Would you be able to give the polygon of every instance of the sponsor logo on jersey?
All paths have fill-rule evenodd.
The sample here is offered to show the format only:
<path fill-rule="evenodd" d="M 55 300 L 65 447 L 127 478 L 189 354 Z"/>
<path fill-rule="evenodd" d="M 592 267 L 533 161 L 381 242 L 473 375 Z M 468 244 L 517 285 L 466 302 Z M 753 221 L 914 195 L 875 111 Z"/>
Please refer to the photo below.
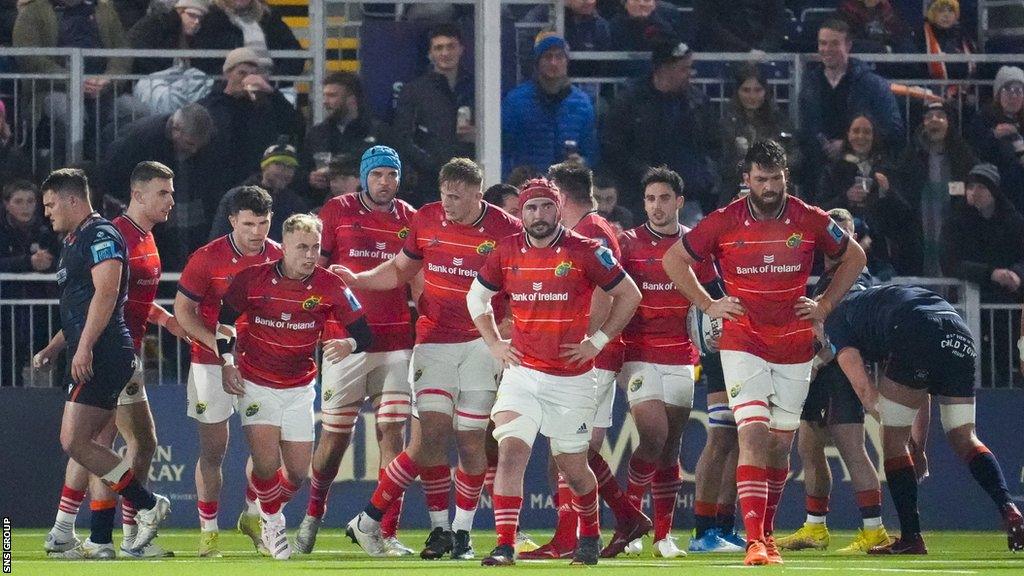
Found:
<path fill-rule="evenodd" d="M 105 260 L 120 257 L 120 252 L 116 244 L 113 240 L 103 240 L 105 241 L 96 242 L 90 246 L 93 262 L 97 264 Z"/>
<path fill-rule="evenodd" d="M 493 240 L 488 240 L 477 246 L 476 251 L 477 253 L 482 255 L 489 254 L 495 248 L 496 244 Z"/>
<path fill-rule="evenodd" d="M 329 389 L 323 390 L 322 401 L 326 402 L 330 400 L 333 396 L 333 391 Z"/>
<path fill-rule="evenodd" d="M 310 311 L 316 308 L 316 306 L 322 301 L 322 296 L 314 295 L 309 297 L 303 301 L 302 306 L 303 310 Z M 284 314 L 282 314 L 282 319 L 288 320 L 283 318 Z"/>
<path fill-rule="evenodd" d="M 731 398 L 736 398 L 740 392 L 742 387 L 742 384 L 734 384 L 729 390 L 729 394 Z"/>
<path fill-rule="evenodd" d="M 246 408 L 245 413 L 245 417 L 252 417 L 256 415 L 259 411 L 260 407 L 260 403 L 252 403 Z"/>
<path fill-rule="evenodd" d="M 589 434 L 589 431 L 586 423 L 585 422 L 581 424 L 581 425 L 576 432 L 576 434 Z"/>
<path fill-rule="evenodd" d="M 459 257 L 453 257 L 453 258 L 452 262 L 454 266 L 462 266 L 464 262 L 464 259 Z"/>
<path fill-rule="evenodd" d="M 567 261 L 563 261 L 555 267 L 554 272 L 555 276 L 560 277 L 566 277 L 572 268 L 572 262 Z"/>
<path fill-rule="evenodd" d="M 290 321 L 292 316 L 291 313 L 286 312 L 282 312 L 281 315 L 281 320 L 286 321 Z"/>
<path fill-rule="evenodd" d="M 773 254 L 769 255 L 767 254 L 763 256 L 763 262 L 766 264 L 770 264 L 774 263 L 775 259 L 775 255 Z"/>
<path fill-rule="evenodd" d="M 197 415 L 199 415 L 204 414 L 208 407 L 208 404 L 205 402 L 198 402 L 195 408 Z"/>
<path fill-rule="evenodd" d="M 636 392 L 642 387 L 643 383 L 643 376 L 637 376 L 630 380 L 629 385 L 629 390 L 632 392 Z"/>
<path fill-rule="evenodd" d="M 532 289 L 535 291 L 541 291 L 543 288 L 543 283 L 541 282 L 534 282 L 532 285 Z"/>
<path fill-rule="evenodd" d="M 386 243 L 384 242 L 376 242 L 374 247 L 378 250 L 385 250 L 386 248 Z"/>
<path fill-rule="evenodd" d="M 796 248 L 801 244 L 802 240 L 802 233 L 794 233 L 787 239 L 786 243 L 787 247 L 792 248 Z"/>
<path fill-rule="evenodd" d="M 409 231 L 410 231 L 408 227 L 402 227 L 397 233 L 398 238 L 403 239 L 407 238 Z"/>

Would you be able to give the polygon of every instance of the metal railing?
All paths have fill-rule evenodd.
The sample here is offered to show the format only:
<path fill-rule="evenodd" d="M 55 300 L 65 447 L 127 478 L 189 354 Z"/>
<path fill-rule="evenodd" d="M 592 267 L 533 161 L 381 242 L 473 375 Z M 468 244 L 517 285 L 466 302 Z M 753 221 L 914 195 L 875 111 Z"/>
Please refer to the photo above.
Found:
<path fill-rule="evenodd" d="M 128 123 L 148 113 L 145 105 L 132 96 L 132 84 L 153 76 L 141 74 L 86 74 L 85 69 L 89 61 L 113 58 L 190 58 L 225 58 L 226 50 L 178 50 L 174 51 L 121 49 L 37 48 L 0 48 L 0 57 L 53 57 L 64 70 L 51 73 L 33 73 L 11 72 L 0 73 L 0 85 L 6 85 L 13 108 L 16 142 L 30 153 L 33 173 L 39 173 L 40 164 L 47 169 L 88 159 L 101 159 L 103 146 L 113 140 Z M 312 72 L 297 76 L 274 75 L 269 78 L 278 88 L 285 83 L 302 82 L 317 85 L 317 62 L 322 68 L 323 47 L 318 50 L 270 51 L 270 58 L 278 63 L 288 60 L 312 61 Z M 87 98 L 80 87 L 89 78 L 103 78 L 111 81 L 109 91 L 98 98 Z M 322 109 L 320 90 L 309 90 L 315 118 L 317 105 Z M 184 75 L 167 74 L 161 78 L 169 80 L 184 79 Z M 87 133 L 94 148 L 86 151 Z M 59 151 L 52 148 L 62 142 L 64 149 Z M 209 76 L 211 82 L 221 77 Z M 40 134 L 41 123 L 46 131 Z M 41 122 L 45 115 L 49 122 Z"/>
<path fill-rule="evenodd" d="M 22 274 L 0 273 L 0 381 L 3 385 L 36 386 L 60 385 L 63 372 L 41 373 L 30 369 L 31 355 L 40 350 L 59 327 L 58 300 L 54 294 L 41 298 L 44 286 L 53 288 L 56 278 L 54 274 Z M 892 279 L 894 283 L 919 285 L 939 293 L 956 307 L 975 336 L 981 341 L 979 362 L 976 368 L 975 385 L 995 388 L 1012 387 L 1013 381 L 1004 377 L 1007 372 L 1012 376 L 1018 369 L 1016 346 L 1020 314 L 1020 305 L 981 305 L 979 287 L 968 282 L 946 278 L 899 277 Z M 165 385 L 182 384 L 186 381 L 189 358 L 189 347 L 159 327 L 150 327 L 143 353 L 147 384 Z M 180 273 L 164 273 L 161 278 L 161 293 L 167 294 L 180 278 Z M 157 302 L 169 308 L 174 303 L 170 298 L 161 298 Z M 1004 322 L 999 314 L 1005 315 L 1009 320 Z"/>

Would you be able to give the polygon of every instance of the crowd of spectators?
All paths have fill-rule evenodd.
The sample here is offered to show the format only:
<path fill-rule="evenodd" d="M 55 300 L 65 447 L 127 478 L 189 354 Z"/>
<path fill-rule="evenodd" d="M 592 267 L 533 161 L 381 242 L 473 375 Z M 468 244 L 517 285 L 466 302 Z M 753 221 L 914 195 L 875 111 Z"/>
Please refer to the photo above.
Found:
<path fill-rule="evenodd" d="M 691 223 L 743 193 L 739 162 L 752 142 L 769 137 L 788 149 L 795 195 L 824 208 L 847 207 L 856 217 L 872 271 L 884 278 L 899 275 L 945 275 L 980 282 L 985 301 L 1019 301 L 1024 270 L 1024 233 L 1019 233 L 1024 195 L 1024 70 L 1008 65 L 995 70 L 991 91 L 973 84 L 950 85 L 906 107 L 889 80 L 984 80 L 983 67 L 955 63 L 873 66 L 849 55 L 858 52 L 938 54 L 979 52 L 957 0 L 908 1 L 682 0 L 565 0 L 565 36 L 549 32 L 519 37 L 523 81 L 502 96 L 502 183 L 487 190 L 490 202 L 514 209 L 517 183 L 563 161 L 578 162 L 595 169 L 597 210 L 623 231 L 644 220 L 638 178 L 649 167 L 664 165 L 680 173 L 686 183 L 684 221 Z M 289 83 L 271 82 L 270 75 L 301 75 L 301 60 L 270 61 L 268 51 L 300 48 L 294 34 L 266 0 L 163 0 L 124 2 L 104 0 L 20 0 L 11 28 L 12 46 L 161 49 L 202 48 L 230 50 L 225 58 L 154 57 L 90 59 L 82 87 L 25 83 L 18 118 L 0 99 L 0 179 L 4 183 L 0 231 L 0 271 L 51 271 L 57 247 L 40 214 L 29 149 L 19 144 L 9 123 L 24 122 L 24 116 L 53 124 L 51 152 L 58 155 L 67 130 L 67 91 L 80 89 L 89 101 L 86 137 L 102 143 L 100 156 L 90 159 L 96 193 L 124 201 L 130 169 L 141 160 L 158 160 L 175 169 L 176 204 L 170 221 L 155 230 L 166 270 L 180 269 L 191 251 L 228 228 L 223 207 L 238 185 L 261 184 L 275 197 L 275 223 L 295 212 L 315 210 L 330 196 L 359 190 L 358 160 L 364 149 L 379 143 L 395 146 L 404 162 L 402 196 L 417 206 L 437 198 L 437 171 L 450 157 L 476 155 L 475 83 L 463 26 L 451 22 L 434 25 L 425 39 L 426 70 L 402 86 L 386 123 L 371 107 L 361 76 L 351 72 L 329 72 L 322 87 L 325 121 L 308 127 Z M 799 125 L 775 100 L 773 69 L 761 60 L 765 53 L 807 48 L 821 56 L 806 69 L 798 99 Z M 748 52 L 751 62 L 715 68 L 727 78 L 719 103 L 696 81 L 703 71 L 694 61 L 694 51 Z M 580 51 L 649 51 L 649 59 L 608 64 L 574 57 Z M 19 72 L 60 73 L 66 63 L 55 57 L 32 55 L 15 59 Z M 616 91 L 596 90 L 571 78 L 610 75 L 629 77 Z M 822 5 L 835 10 L 809 32 L 799 30 L 793 18 Z M 519 22 L 549 23 L 550 6 L 516 7 Z M 131 86 L 102 76 L 129 73 L 143 76 Z M 138 119 L 114 131 L 111 127 L 129 116 Z"/>

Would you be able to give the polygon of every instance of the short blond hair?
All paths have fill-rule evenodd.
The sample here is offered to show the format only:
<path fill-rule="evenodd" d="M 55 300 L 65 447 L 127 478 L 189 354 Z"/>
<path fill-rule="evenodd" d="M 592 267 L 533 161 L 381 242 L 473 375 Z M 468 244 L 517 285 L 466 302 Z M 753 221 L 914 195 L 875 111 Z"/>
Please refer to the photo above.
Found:
<path fill-rule="evenodd" d="M 854 218 L 852 214 L 849 210 L 842 208 L 835 208 L 828 211 L 828 215 L 844 230 L 852 236 L 855 228 Z"/>
<path fill-rule="evenodd" d="M 322 221 L 315 215 L 308 213 L 296 213 L 286 219 L 282 226 L 282 236 L 294 232 L 302 232 L 322 234 Z"/>

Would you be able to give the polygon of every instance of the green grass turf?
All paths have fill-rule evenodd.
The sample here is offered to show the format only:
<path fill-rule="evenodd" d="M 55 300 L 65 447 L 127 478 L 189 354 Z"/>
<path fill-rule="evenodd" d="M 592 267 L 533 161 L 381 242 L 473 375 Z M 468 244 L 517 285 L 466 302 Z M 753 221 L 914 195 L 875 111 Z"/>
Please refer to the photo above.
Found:
<path fill-rule="evenodd" d="M 878 575 L 1024 575 L 1024 555 L 1007 552 L 1005 534 L 996 532 L 950 532 L 925 534 L 930 555 L 914 557 L 835 556 L 826 552 L 784 552 L 785 567 L 743 567 L 741 554 L 695 554 L 671 560 L 650 557 L 650 540 L 645 540 L 644 556 L 603 560 L 595 567 L 570 567 L 567 560 L 522 562 L 511 568 L 482 568 L 477 561 L 423 561 L 417 557 L 397 559 L 375 559 L 367 557 L 345 537 L 339 527 L 321 530 L 315 553 L 307 556 L 297 554 L 289 561 L 283 562 L 257 557 L 248 538 L 232 530 L 222 530 L 220 544 L 225 556 L 219 559 L 198 559 L 195 553 L 199 533 L 194 530 L 162 530 L 159 542 L 164 548 L 176 551 L 176 558 L 143 561 L 131 560 L 76 562 L 47 559 L 42 549 L 45 530 L 13 530 L 13 575 L 127 576 L 272 576 L 345 574 L 350 575 L 382 575 L 400 572 L 404 576 L 471 576 L 513 571 L 527 572 L 532 576 L 563 574 L 578 570 L 599 571 L 610 576 L 647 576 L 658 572 L 694 575 L 735 574 L 737 569 L 776 573 L 788 572 L 802 576 Z M 495 543 L 490 530 L 478 533 L 474 540 L 478 558 L 486 554 Z M 401 534 L 402 541 L 416 549 L 426 536 L 424 531 L 406 531 Z M 834 549 L 845 545 L 854 535 L 849 532 L 833 532 L 832 539 Z M 549 534 L 531 533 L 540 544 Z M 681 545 L 686 542 L 687 536 L 679 533 Z M 119 534 L 115 531 L 115 543 L 119 542 Z"/>

